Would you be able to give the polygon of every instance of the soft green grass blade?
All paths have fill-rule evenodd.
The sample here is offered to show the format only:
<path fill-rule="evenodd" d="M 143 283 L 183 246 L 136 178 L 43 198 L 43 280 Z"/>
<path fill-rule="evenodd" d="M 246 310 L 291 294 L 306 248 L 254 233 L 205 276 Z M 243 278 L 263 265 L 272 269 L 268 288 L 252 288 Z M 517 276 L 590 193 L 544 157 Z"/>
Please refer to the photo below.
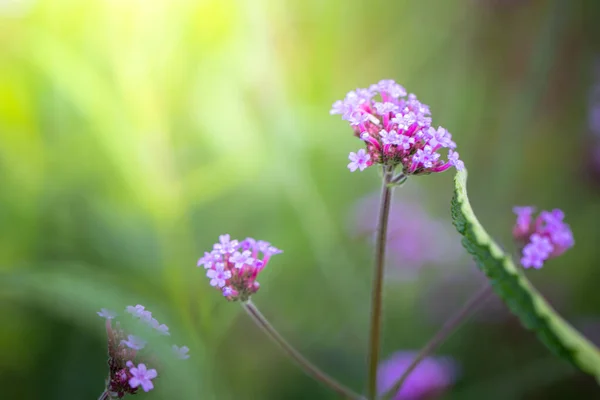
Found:
<path fill-rule="evenodd" d="M 477 219 L 468 200 L 466 188 L 467 172 L 463 171 L 457 174 L 455 178 L 455 189 L 451 209 L 453 222 L 459 233 L 463 236 L 462 243 L 466 250 L 472 255 L 478 266 L 489 278 L 494 289 L 515 315 L 519 317 L 525 327 L 535 332 L 539 339 L 556 355 L 567 360 L 583 371 L 592 375 L 600 382 L 600 351 L 559 315 L 551 307 L 523 274 L 521 270 L 517 268 L 510 257 L 504 253 L 483 228 Z"/>

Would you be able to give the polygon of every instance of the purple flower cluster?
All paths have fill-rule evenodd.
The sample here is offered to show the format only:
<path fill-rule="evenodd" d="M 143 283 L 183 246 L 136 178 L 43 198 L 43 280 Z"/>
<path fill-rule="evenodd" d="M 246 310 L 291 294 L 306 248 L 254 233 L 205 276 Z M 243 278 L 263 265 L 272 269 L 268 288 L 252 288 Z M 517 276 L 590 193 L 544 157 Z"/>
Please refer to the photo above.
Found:
<path fill-rule="evenodd" d="M 229 234 L 219 235 L 219 242 L 213 245 L 213 250 L 205 253 L 203 257 L 198 260 L 197 267 L 203 266 L 206 270 L 206 275 L 210 280 L 210 285 L 220 290 L 229 301 L 246 300 L 253 294 L 257 292 L 260 286 L 256 279 L 258 275 L 266 266 L 271 257 L 282 252 L 268 242 L 247 238 L 242 241 L 232 240 Z"/>
<path fill-rule="evenodd" d="M 464 164 L 455 150 L 456 145 L 452 140 L 452 135 L 442 127 L 434 128 L 431 124 L 430 110 L 428 106 L 418 101 L 414 94 L 408 94 L 404 88 L 392 80 L 382 80 L 378 83 L 372 85 L 367 89 L 357 89 L 348 93 L 344 100 L 335 101 L 329 114 L 342 114 L 342 119 L 349 122 L 357 137 L 364 141 L 366 148 L 350 153 L 348 167 L 352 172 L 358 169 L 362 171 L 373 164 L 381 164 L 395 167 L 401 164 L 403 175 L 418 175 L 444 171 L 453 166 L 462 171 Z M 448 161 L 443 161 L 438 151 L 444 148 L 448 149 Z"/>
<path fill-rule="evenodd" d="M 412 400 L 431 399 L 442 394 L 442 392 L 453 384 L 457 374 L 457 365 L 450 359 L 442 357 L 431 357 L 425 359 L 417 366 L 404 383 L 402 387 L 394 396 L 392 400 Z M 418 353 L 410 351 L 399 351 L 379 366 L 378 375 L 378 390 L 381 396 L 391 389 L 396 382 L 400 379 L 404 372 L 410 365 Z"/>
<path fill-rule="evenodd" d="M 122 398 L 127 394 L 136 394 L 140 386 L 146 393 L 154 388 L 152 380 L 158 376 L 156 369 L 149 369 L 146 365 L 156 364 L 156 360 L 151 354 L 142 352 L 147 346 L 147 341 L 139 337 L 126 332 L 117 321 L 113 327 L 112 320 L 116 318 L 118 314 L 106 309 L 102 309 L 97 314 L 106 319 L 106 329 L 108 341 L 108 350 L 109 358 L 108 363 L 110 371 L 107 383 L 107 390 L 113 398 Z M 170 336 L 168 325 L 159 323 L 145 307 L 139 305 L 126 307 L 125 311 L 143 323 L 158 335 Z M 187 346 L 180 347 L 173 346 L 174 356 L 181 359 L 189 358 Z"/>
<path fill-rule="evenodd" d="M 525 207 L 514 207 L 513 210 L 517 217 L 516 223 L 513 229 L 513 236 L 522 246 L 522 253 L 521 264 L 526 268 L 532 267 L 537 269 L 541 268 L 546 260 L 560 255 L 574 245 L 574 239 L 569 225 L 563 222 L 564 214 L 561 210 L 557 209 L 550 211 L 542 211 L 537 218 L 533 219 L 534 207 L 529 206 Z"/>

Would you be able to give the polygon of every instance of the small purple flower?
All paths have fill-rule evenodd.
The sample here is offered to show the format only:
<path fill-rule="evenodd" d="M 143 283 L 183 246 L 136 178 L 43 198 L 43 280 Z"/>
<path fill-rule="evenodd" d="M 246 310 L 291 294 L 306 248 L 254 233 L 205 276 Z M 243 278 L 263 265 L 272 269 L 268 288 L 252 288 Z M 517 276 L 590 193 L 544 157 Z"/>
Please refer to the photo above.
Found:
<path fill-rule="evenodd" d="M 351 126 L 361 125 L 362 124 L 366 122 L 370 119 L 369 115 L 364 112 L 360 110 L 356 110 L 350 114 L 347 119 L 349 122 Z"/>
<path fill-rule="evenodd" d="M 188 353 L 189 352 L 189 348 L 186 346 L 179 347 L 175 345 L 173 345 L 172 348 L 177 358 L 182 359 L 187 359 L 190 357 Z"/>
<path fill-rule="evenodd" d="M 102 308 L 100 312 L 96 312 L 99 316 L 108 320 L 113 319 L 117 316 L 117 313 L 113 311 L 103 308 Z"/>
<path fill-rule="evenodd" d="M 129 369 L 132 376 L 129 381 L 129 385 L 133 388 L 138 388 L 136 387 L 141 386 L 146 393 L 154 388 L 152 380 L 157 377 L 157 371 L 153 369 L 148 370 L 145 364 L 140 363 L 136 368 L 130 360 L 127 365 Z"/>
<path fill-rule="evenodd" d="M 228 286 L 226 286 L 222 288 L 222 293 L 224 297 L 231 297 L 236 295 L 236 293 L 234 289 Z"/>
<path fill-rule="evenodd" d="M 433 152 L 432 146 L 427 145 L 423 149 L 419 149 L 413 157 L 413 162 L 422 164 L 426 168 L 432 167 L 434 162 L 440 157 L 440 154 Z"/>
<path fill-rule="evenodd" d="M 137 318 L 141 318 L 144 313 L 148 313 L 145 311 L 145 307 L 139 304 L 134 307 L 135 306 L 127 306 L 126 308 L 126 312 L 130 313 L 133 317 Z"/>
<path fill-rule="evenodd" d="M 428 399 L 440 394 L 454 383 L 457 373 L 457 366 L 451 359 L 438 357 L 434 358 L 430 357 L 423 360 L 413 371 L 409 376 L 400 390 L 393 398 L 393 400 L 421 400 Z M 391 389 L 417 355 L 417 352 L 407 351 L 402 351 L 394 354 L 392 357 L 380 364 L 378 372 L 378 391 L 381 396 Z"/>
<path fill-rule="evenodd" d="M 377 112 L 377 114 L 382 115 L 389 114 L 389 113 L 398 111 L 399 107 L 396 104 L 388 102 L 383 102 L 385 103 L 375 103 L 374 106 Z"/>
<path fill-rule="evenodd" d="M 135 350 L 140 350 L 144 348 L 147 342 L 140 338 L 136 336 L 132 335 L 128 335 L 128 340 L 122 340 L 120 344 L 124 344 L 128 347 Z"/>
<path fill-rule="evenodd" d="M 252 264 L 254 260 L 251 256 L 252 252 L 248 250 L 244 250 L 243 252 L 236 252 L 232 254 L 229 260 L 229 261 L 234 263 L 235 268 L 239 268 L 237 269 L 243 268 L 245 264 Z"/>
<path fill-rule="evenodd" d="M 521 260 L 522 265 L 526 268 L 533 267 L 537 269 L 541 268 L 544 262 L 549 256 L 554 249 L 550 241 L 547 237 L 543 237 L 538 234 L 533 234 L 530 239 L 530 243 L 525 246 L 523 250 L 523 256 Z"/>
<path fill-rule="evenodd" d="M 464 163 L 463 161 L 459 159 L 459 153 L 452 150 L 449 150 L 448 157 L 448 163 L 456 168 L 457 171 L 462 171 L 464 168 Z"/>
<path fill-rule="evenodd" d="M 241 249 L 244 250 L 254 250 L 256 246 L 256 240 L 252 238 L 248 237 L 240 243 Z"/>
<path fill-rule="evenodd" d="M 225 264 L 221 263 L 217 263 L 214 267 L 214 269 L 207 270 L 206 276 L 211 279 L 210 284 L 211 286 L 216 287 L 223 288 L 226 284 L 226 280 L 231 278 L 232 274 L 230 270 L 225 270 Z"/>
<path fill-rule="evenodd" d="M 387 130 L 381 130 L 379 133 L 381 140 L 381 142 L 385 145 L 395 145 L 399 144 L 400 138 L 397 132 L 393 130 L 385 131 Z"/>
<path fill-rule="evenodd" d="M 369 162 L 371 158 L 369 154 L 368 155 L 364 149 L 360 149 L 357 153 L 351 152 L 348 157 L 351 162 L 347 166 L 350 170 L 352 172 L 356 171 L 356 169 L 360 169 L 362 171 L 369 166 Z"/>
<path fill-rule="evenodd" d="M 205 252 L 203 257 L 198 260 L 197 265 L 199 268 L 202 264 L 203 265 L 205 269 L 209 268 L 216 262 L 220 262 L 222 257 L 221 256 L 220 252 L 214 250 L 210 252 Z"/>
<path fill-rule="evenodd" d="M 162 335 L 168 336 L 170 335 L 169 328 L 168 326 L 164 324 L 160 324 L 158 320 L 157 320 L 153 318 L 150 322 L 150 326 L 155 329 L 158 333 Z"/>
<path fill-rule="evenodd" d="M 429 145 L 434 148 L 443 147 L 452 149 L 456 149 L 456 144 L 452 140 L 452 136 L 447 130 L 440 126 L 436 131 L 432 126 L 427 132 L 429 139 Z"/>
<path fill-rule="evenodd" d="M 222 254 L 234 253 L 236 250 L 238 246 L 238 241 L 236 240 L 230 240 L 230 235 L 228 234 L 224 234 L 226 235 L 222 235 L 219 237 L 220 243 L 214 244 L 214 250 L 219 252 Z"/>

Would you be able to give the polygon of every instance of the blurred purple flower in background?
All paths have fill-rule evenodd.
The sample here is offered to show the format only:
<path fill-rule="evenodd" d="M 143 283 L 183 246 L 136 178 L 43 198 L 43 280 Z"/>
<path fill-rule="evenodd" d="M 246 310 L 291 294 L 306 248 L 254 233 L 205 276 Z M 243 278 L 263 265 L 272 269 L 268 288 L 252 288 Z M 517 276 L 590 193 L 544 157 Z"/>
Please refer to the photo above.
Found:
<path fill-rule="evenodd" d="M 432 399 L 440 395 L 455 382 L 458 372 L 458 366 L 452 359 L 445 357 L 430 357 L 423 360 L 414 370 L 409 376 L 400 390 L 393 398 L 393 400 L 409 400 Z M 395 383 L 397 382 L 416 356 L 418 352 L 408 351 L 401 351 L 395 353 L 388 359 L 380 364 L 378 372 L 378 392 L 382 395 L 392 388 Z"/>
<path fill-rule="evenodd" d="M 464 253 L 460 244 L 460 239 L 449 221 L 433 218 L 426 210 L 416 196 L 403 188 L 403 196 L 392 201 L 389 223 L 389 228 L 387 245 L 389 261 L 387 274 L 402 280 L 413 280 L 417 278 L 420 271 L 424 266 L 446 266 L 455 264 L 459 262 Z M 359 235 L 373 237 L 376 227 L 378 204 L 379 200 L 377 195 L 370 195 L 358 201 L 357 209 L 354 213 L 356 222 L 355 229 Z"/>

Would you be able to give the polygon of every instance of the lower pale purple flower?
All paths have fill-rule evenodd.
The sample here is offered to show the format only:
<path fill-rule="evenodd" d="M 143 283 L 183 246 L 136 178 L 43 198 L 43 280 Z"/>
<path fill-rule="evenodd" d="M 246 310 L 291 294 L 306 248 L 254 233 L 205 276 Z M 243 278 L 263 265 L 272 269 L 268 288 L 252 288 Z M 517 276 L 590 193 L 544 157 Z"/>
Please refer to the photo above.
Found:
<path fill-rule="evenodd" d="M 454 383 L 457 375 L 457 364 L 450 359 L 442 357 L 429 357 L 422 361 L 412 372 L 404 383 L 402 387 L 394 396 L 392 400 L 421 400 L 430 399 L 441 394 Z M 401 377 L 418 353 L 411 351 L 402 351 L 394 354 L 388 359 L 380 364 L 378 372 L 378 391 L 381 396 L 393 387 L 393 386 Z"/>
<path fill-rule="evenodd" d="M 371 157 L 364 149 L 360 149 L 357 153 L 351 152 L 348 157 L 351 162 L 348 165 L 349 170 L 352 172 L 356 171 L 358 168 L 361 172 L 370 165 L 370 161 Z"/>
<path fill-rule="evenodd" d="M 149 369 L 149 371 L 144 363 L 140 363 L 136 368 L 132 362 L 128 362 L 127 365 L 132 376 L 129 380 L 129 385 L 133 388 L 137 388 L 139 385 L 146 393 L 154 388 L 154 386 L 151 380 L 157 377 L 157 371 L 154 369 Z"/>

